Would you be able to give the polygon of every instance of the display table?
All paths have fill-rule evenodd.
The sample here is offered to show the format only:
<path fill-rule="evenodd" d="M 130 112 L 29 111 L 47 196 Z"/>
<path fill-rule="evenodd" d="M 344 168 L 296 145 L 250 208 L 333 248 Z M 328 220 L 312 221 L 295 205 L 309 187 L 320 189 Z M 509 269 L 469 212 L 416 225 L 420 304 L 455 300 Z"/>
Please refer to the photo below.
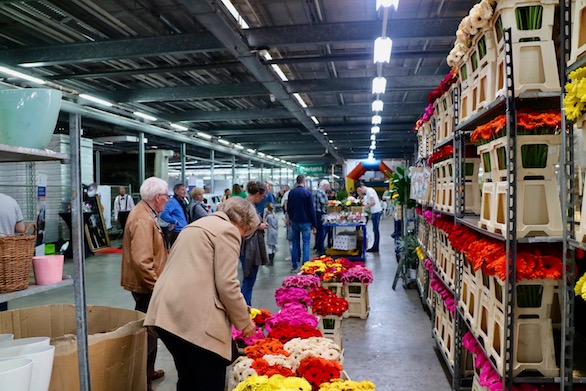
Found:
<path fill-rule="evenodd" d="M 346 229 L 349 228 L 353 228 L 357 231 L 362 230 L 362 242 L 359 249 L 360 250 L 358 255 L 346 255 L 342 254 L 332 255 L 334 258 L 339 257 L 347 258 L 347 259 L 355 261 L 364 261 L 366 252 L 367 240 L 366 222 L 346 222 L 344 223 L 323 223 L 324 230 L 327 234 L 327 249 L 332 248 L 335 234 L 336 236 L 336 230 L 340 228 Z"/>

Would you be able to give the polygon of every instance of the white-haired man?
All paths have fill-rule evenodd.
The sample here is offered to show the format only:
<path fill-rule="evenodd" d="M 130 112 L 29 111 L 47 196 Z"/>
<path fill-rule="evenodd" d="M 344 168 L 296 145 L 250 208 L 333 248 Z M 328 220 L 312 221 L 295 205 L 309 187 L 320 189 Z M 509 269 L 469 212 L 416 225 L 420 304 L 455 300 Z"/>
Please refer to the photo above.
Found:
<path fill-rule="evenodd" d="M 124 289 L 131 292 L 136 303 L 135 310 L 146 313 L 150 302 L 156 281 L 161 274 L 167 259 L 167 253 L 162 231 L 157 221 L 157 217 L 163 210 L 168 200 L 169 191 L 167 182 L 157 177 L 150 177 L 145 180 L 140 188 L 141 201 L 131 210 L 127 220 L 123 240 L 121 284 Z M 160 370 L 155 371 L 154 367 L 157 353 L 157 337 L 148 333 L 147 340 L 147 391 L 152 391 L 151 381 L 164 376 L 164 372 Z"/>
<path fill-rule="evenodd" d="M 327 196 L 327 192 L 331 186 L 327 180 L 323 180 L 319 183 L 319 187 L 313 198 L 314 202 L 314 206 L 316 214 L 316 223 L 315 246 L 316 251 L 320 255 L 324 255 L 324 243 L 325 233 L 323 227 L 323 216 L 327 214 L 328 200 Z"/>

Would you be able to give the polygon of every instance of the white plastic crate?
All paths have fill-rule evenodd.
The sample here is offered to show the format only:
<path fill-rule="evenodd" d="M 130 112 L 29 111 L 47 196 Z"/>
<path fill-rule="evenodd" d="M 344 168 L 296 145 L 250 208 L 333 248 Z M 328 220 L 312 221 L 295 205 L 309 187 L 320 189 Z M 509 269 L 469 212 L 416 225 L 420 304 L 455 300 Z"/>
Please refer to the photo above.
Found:
<path fill-rule="evenodd" d="M 357 238 L 355 232 L 343 232 L 334 236 L 333 247 L 336 250 L 354 250 L 357 246 Z"/>

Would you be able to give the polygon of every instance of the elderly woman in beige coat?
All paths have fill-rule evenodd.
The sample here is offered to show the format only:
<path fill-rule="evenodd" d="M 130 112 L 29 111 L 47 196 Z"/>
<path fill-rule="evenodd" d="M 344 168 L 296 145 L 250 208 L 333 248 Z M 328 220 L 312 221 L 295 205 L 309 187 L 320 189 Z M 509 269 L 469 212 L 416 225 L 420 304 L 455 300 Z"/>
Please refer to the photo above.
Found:
<path fill-rule="evenodd" d="M 240 291 L 240 284 L 237 277 L 238 258 L 240 250 L 241 238 L 253 233 L 260 222 L 254 206 L 248 201 L 239 197 L 234 197 L 219 206 L 217 212 L 194 222 L 183 229 L 171 251 L 165 268 L 156 284 L 144 324 L 152 326 L 173 356 L 178 373 L 177 391 L 223 391 L 225 387 L 225 377 L 226 367 L 232 358 L 231 324 L 243 332 L 245 337 L 254 334 L 255 327 L 250 318 L 247 305 Z"/>

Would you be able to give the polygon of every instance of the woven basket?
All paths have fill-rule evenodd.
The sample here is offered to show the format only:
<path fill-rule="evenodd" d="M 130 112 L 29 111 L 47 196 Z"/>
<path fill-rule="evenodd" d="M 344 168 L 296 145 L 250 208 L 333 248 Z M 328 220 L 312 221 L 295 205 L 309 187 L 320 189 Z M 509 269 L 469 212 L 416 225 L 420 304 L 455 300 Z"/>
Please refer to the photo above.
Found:
<path fill-rule="evenodd" d="M 5 293 L 27 289 L 29 284 L 29 274 L 35 247 L 37 229 L 36 224 L 32 223 L 27 226 L 23 235 L 16 235 L 0 236 L 0 293 Z M 27 234 L 32 230 L 32 234 Z"/>

